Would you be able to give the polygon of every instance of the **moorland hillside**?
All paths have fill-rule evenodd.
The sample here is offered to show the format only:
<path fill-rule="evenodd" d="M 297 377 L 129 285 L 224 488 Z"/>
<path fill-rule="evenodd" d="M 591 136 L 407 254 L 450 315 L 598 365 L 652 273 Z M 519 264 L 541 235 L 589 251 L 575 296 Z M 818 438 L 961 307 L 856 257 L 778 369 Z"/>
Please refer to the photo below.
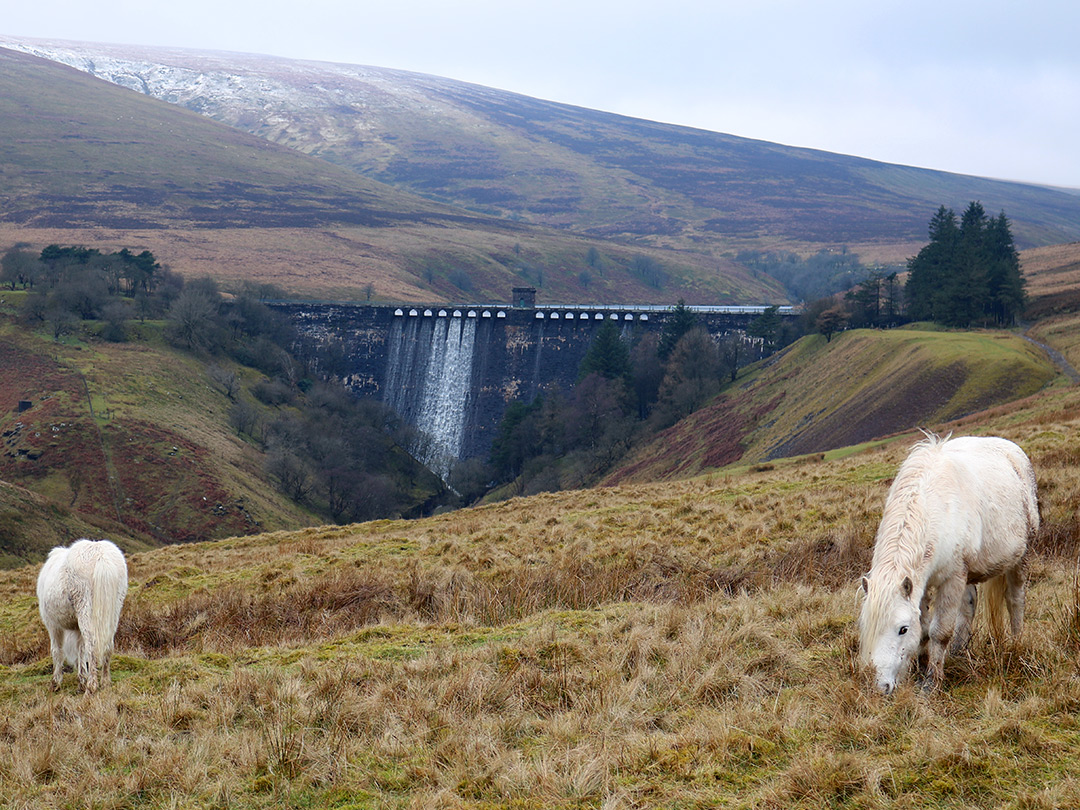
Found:
<path fill-rule="evenodd" d="M 787 299 L 781 285 L 724 258 L 624 244 L 551 230 L 439 204 L 140 94 L 44 59 L 0 48 L 0 113 L 5 123 L 5 148 L 0 157 L 0 246 L 78 244 L 109 251 L 127 247 L 167 257 L 173 270 L 189 278 L 210 276 L 222 283 L 272 283 L 296 297 L 349 300 L 507 301 L 513 286 L 537 286 L 546 300 L 673 302 L 683 295 L 688 301 L 780 303 Z"/>
<path fill-rule="evenodd" d="M 966 332 L 927 331 L 925 325 L 883 331 L 858 329 L 843 332 L 827 342 L 823 335 L 809 336 L 750 368 L 709 404 L 637 449 L 604 479 L 608 483 L 651 481 L 694 474 L 739 463 L 755 464 L 855 445 L 924 425 L 942 423 L 1035 394 L 1059 375 L 1041 348 L 1012 333 L 992 331 Z"/>
<path fill-rule="evenodd" d="M 752 470 L 719 471 L 675 482 L 617 486 L 516 499 L 416 521 L 382 521 L 177 546 L 130 555 L 131 589 L 121 622 L 112 686 L 94 697 L 78 696 L 70 673 L 59 695 L 48 693 L 47 645 L 33 599 L 34 566 L 0 573 L 0 731 L 11 754 L 0 760 L 0 794 L 29 808 L 82 804 L 166 807 L 181 802 L 255 809 L 279 805 L 505 808 L 688 806 L 774 807 L 1071 806 L 1080 801 L 1080 783 L 1071 772 L 1080 750 L 1075 718 L 1080 699 L 1076 660 L 1080 609 L 1075 567 L 1078 544 L 1080 389 L 1057 387 L 935 430 L 1003 435 L 1022 444 L 1037 468 L 1042 528 L 1031 549 L 1027 620 L 1022 640 L 997 646 L 979 629 L 966 655 L 949 660 L 942 689 L 928 695 L 909 683 L 888 699 L 874 693 L 855 664 L 857 592 L 889 481 L 916 435 L 907 434 L 871 448 Z"/>
<path fill-rule="evenodd" d="M 1029 320 L 1037 320 L 1056 314 L 1080 311 L 1080 242 L 1070 242 L 1021 252 L 1022 268 L 1026 282 L 1029 301 L 1025 317 Z"/>
<path fill-rule="evenodd" d="M 588 110 L 444 78 L 382 68 L 283 59 L 264 56 L 86 43 L 30 41 L 7 38 L 0 43 L 60 61 L 105 79 L 188 108 L 240 129 L 403 189 L 462 208 L 579 233 L 720 256 L 743 249 L 796 248 L 801 254 L 846 245 L 870 263 L 899 264 L 924 240 L 926 218 L 941 204 L 960 210 L 971 200 L 980 200 L 989 212 L 1008 211 L 1021 248 L 1080 239 L 1080 197 L 1059 190 L 895 165 Z"/>
<path fill-rule="evenodd" d="M 443 502 L 444 484 L 402 449 L 404 428 L 381 406 L 359 402 L 331 384 L 308 376 L 308 369 L 282 343 L 290 339 L 286 328 L 276 344 L 270 335 L 281 327 L 254 300 L 234 299 L 229 306 L 213 304 L 187 289 L 165 315 L 139 316 L 132 300 L 121 297 L 103 305 L 113 314 L 82 319 L 52 309 L 60 295 L 5 291 L 0 300 L 0 479 L 10 485 L 0 490 L 0 565 L 40 560 L 55 540 L 87 534 L 117 536 L 124 548 L 138 548 L 370 517 L 427 513 Z M 192 314 L 192 305 L 213 317 L 199 316 L 196 335 L 179 331 L 180 313 Z M 51 529 L 41 531 L 50 514 Z"/>
<path fill-rule="evenodd" d="M 43 496 L 23 487 L 0 480 L 0 569 L 16 568 L 43 560 L 52 547 L 69 544 L 73 538 L 105 536 L 110 538 L 126 552 L 140 551 L 158 545 L 142 539 L 121 523 L 67 507 L 56 500 Z"/>
<path fill-rule="evenodd" d="M 72 334 L 60 342 L 20 327 L 8 317 L 0 325 L 0 351 L 5 359 L 0 370 L 0 479 L 27 489 L 85 520 L 104 521 L 131 537 L 153 545 L 314 524 L 316 517 L 267 486 L 260 452 L 231 427 L 228 417 L 230 401 L 208 375 L 206 364 L 151 337 L 153 326 L 144 325 L 145 339 L 116 344 L 89 334 Z M 31 545 L 21 557 L 46 551 L 25 525 L 18 536 Z M 16 406 L 21 400 L 31 407 L 20 411 Z"/>
<path fill-rule="evenodd" d="M 853 446 L 922 425 L 944 423 L 1031 395 L 1049 384 L 1065 383 L 1080 365 L 1080 337 L 1077 290 L 1080 242 L 1023 251 L 1020 255 L 1027 291 L 1024 333 L 993 330 L 970 331 L 943 330 L 931 324 L 912 324 L 897 330 L 858 329 L 842 332 L 828 341 L 823 335 L 810 336 L 745 370 L 708 405 L 634 450 L 604 477 L 605 482 L 652 481 L 696 474 L 723 466 L 763 464 L 776 459 Z"/>

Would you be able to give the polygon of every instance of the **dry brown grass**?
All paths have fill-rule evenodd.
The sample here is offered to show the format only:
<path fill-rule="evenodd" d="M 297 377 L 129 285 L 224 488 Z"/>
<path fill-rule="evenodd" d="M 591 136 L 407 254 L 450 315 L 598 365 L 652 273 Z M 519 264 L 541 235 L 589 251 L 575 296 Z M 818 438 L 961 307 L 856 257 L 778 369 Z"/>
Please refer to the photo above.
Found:
<path fill-rule="evenodd" d="M 504 301 L 521 280 L 515 260 L 546 267 L 543 295 L 548 302 L 587 303 L 603 300 L 672 304 L 672 288 L 657 289 L 626 273 L 611 273 L 584 286 L 578 280 L 589 248 L 599 243 L 564 231 L 534 230 L 459 221 L 450 229 L 437 216 L 430 225 L 398 223 L 392 227 L 330 226 L 323 228 L 188 228 L 182 224 L 143 230 L 91 227 L 72 229 L 39 228 L 0 223 L 0 247 L 23 243 L 39 249 L 51 244 L 77 244 L 112 252 L 125 247 L 138 251 L 148 249 L 187 279 L 211 276 L 229 288 L 245 281 L 274 284 L 298 298 L 364 301 L 370 291 L 375 302 L 472 300 Z M 681 291 L 690 303 L 784 298 L 779 286 L 722 257 L 637 246 L 631 249 L 607 241 L 600 245 L 606 257 L 625 263 L 644 253 L 655 257 L 676 277 L 686 279 Z M 427 281 L 424 270 L 430 257 L 467 270 L 472 288 L 466 293 L 444 277 Z"/>
<path fill-rule="evenodd" d="M 137 251 L 147 249 L 168 262 L 171 269 L 189 278 L 211 276 L 227 284 L 248 280 L 277 285 L 297 296 L 362 300 L 369 282 L 380 300 L 431 300 L 439 297 L 424 289 L 420 278 L 404 271 L 405 260 L 389 235 L 373 229 L 345 228 L 334 230 L 285 228 L 183 229 L 128 230 L 89 228 L 79 230 L 30 228 L 5 224 L 0 225 L 0 244 L 28 243 L 37 248 L 52 244 L 77 244 L 109 251 L 127 247 Z M 399 237 L 407 243 L 411 237 L 402 232 Z"/>
<path fill-rule="evenodd" d="M 1075 242 L 1025 250 L 1020 254 L 1022 270 L 1026 279 L 1028 295 L 1033 299 L 1074 292 L 1080 287 L 1080 243 Z"/>
<path fill-rule="evenodd" d="M 1028 621 L 1021 641 L 998 645 L 977 633 L 967 655 L 948 661 L 944 688 L 929 695 L 908 684 L 889 700 L 874 694 L 856 665 L 856 579 L 866 566 L 885 491 L 910 442 L 902 439 L 864 452 L 736 474 L 714 473 L 687 481 L 542 495 L 411 522 L 384 521 L 165 548 L 130 556 L 131 593 L 123 616 L 112 686 L 93 698 L 76 695 L 71 675 L 58 695 L 47 692 L 48 662 L 33 600 L 33 568 L 0 574 L 0 804 L 15 807 L 438 807 L 509 808 L 784 807 L 1058 807 L 1080 802 L 1080 781 L 1070 774 L 1080 751 L 1080 573 L 1080 456 L 1073 447 L 1080 423 L 1080 392 L 1059 389 L 956 427 L 1008 435 L 1029 450 L 1038 471 L 1044 528 L 1033 545 Z"/>
<path fill-rule="evenodd" d="M 0 720 L 0 736 L 14 756 L 0 771 L 5 797 L 30 806 L 269 806 L 313 802 L 331 806 L 560 807 L 753 806 L 783 807 L 1007 804 L 1010 790 L 1037 797 L 1048 783 L 1026 779 L 1023 769 L 1038 766 L 1037 780 L 1076 752 L 1066 720 L 1080 704 L 1074 666 L 1055 652 L 1054 623 L 1040 610 L 1022 647 L 996 654 L 977 642 L 973 662 L 953 662 L 946 691 L 927 697 L 909 686 L 891 701 L 873 695 L 853 672 L 849 593 L 781 584 L 758 594 L 711 597 L 691 605 L 624 604 L 597 611 L 544 613 L 528 623 L 466 633 L 446 626 L 380 627 L 324 648 L 276 648 L 228 655 L 175 656 L 160 665 L 124 656 L 118 663 L 118 681 L 99 698 L 47 694 L 36 673 L 26 672 L 17 690 L 20 710 Z M 442 636 L 419 651 L 400 655 L 405 644 L 378 646 L 373 639 L 425 632 L 442 631 Z"/>

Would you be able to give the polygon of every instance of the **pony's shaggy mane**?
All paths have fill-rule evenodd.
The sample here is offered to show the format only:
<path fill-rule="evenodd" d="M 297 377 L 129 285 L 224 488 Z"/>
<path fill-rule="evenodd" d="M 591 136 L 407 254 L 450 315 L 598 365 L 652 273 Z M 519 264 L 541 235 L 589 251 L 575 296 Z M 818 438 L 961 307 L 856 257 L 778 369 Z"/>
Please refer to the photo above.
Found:
<path fill-rule="evenodd" d="M 859 617 L 860 636 L 874 638 L 884 632 L 890 601 L 905 577 L 915 578 L 922 570 L 933 552 L 933 545 L 926 540 L 926 510 L 918 507 L 924 493 L 927 473 L 931 471 L 942 448 L 951 437 L 941 438 L 924 430 L 926 438 L 916 444 L 901 466 L 888 495 L 875 542 L 871 568 L 867 576 L 868 587 Z M 870 650 L 863 646 L 859 652 L 864 665 L 869 663 Z"/>

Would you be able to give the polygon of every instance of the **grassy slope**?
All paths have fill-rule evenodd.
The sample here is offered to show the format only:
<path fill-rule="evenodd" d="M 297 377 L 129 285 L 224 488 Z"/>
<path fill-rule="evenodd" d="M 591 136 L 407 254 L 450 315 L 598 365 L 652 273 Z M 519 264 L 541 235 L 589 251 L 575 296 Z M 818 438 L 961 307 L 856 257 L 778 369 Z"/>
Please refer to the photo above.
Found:
<path fill-rule="evenodd" d="M 1045 318 L 1053 313 L 1074 312 L 1080 309 L 1080 241 L 1021 252 L 1022 268 L 1026 278 L 1029 299 L 1028 318 L 1033 320 Z"/>
<path fill-rule="evenodd" d="M 141 539 L 121 524 L 97 516 L 80 513 L 22 487 L 0 480 L 0 569 L 13 568 L 40 561 L 52 547 L 69 544 L 72 540 L 81 537 L 109 537 L 127 552 L 143 551 L 154 545 Z"/>
<path fill-rule="evenodd" d="M 165 224 L 185 224 L 191 227 L 307 226 L 333 220 L 380 223 L 396 218 L 413 221 L 455 213 L 441 207 L 219 125 L 174 106 L 121 89 L 55 63 L 0 49 L 4 91 L 0 99 L 7 137 L 2 166 L 8 205 L 4 219 L 49 227 L 77 227 L 98 224 L 116 227 L 155 228 Z"/>
<path fill-rule="evenodd" d="M 93 699 L 75 695 L 70 674 L 59 697 L 48 694 L 46 652 L 32 597 L 34 567 L 0 574 L 0 731 L 12 755 L 0 760 L 0 795 L 25 808 L 81 803 L 103 806 L 358 807 L 867 807 L 1068 806 L 1080 801 L 1080 784 L 1071 771 L 1080 750 L 1075 654 L 1080 605 L 1075 590 L 1080 464 L 1072 439 L 1080 425 L 1080 391 L 1054 389 L 964 425 L 965 432 L 992 432 L 1020 441 L 1038 469 L 1044 527 L 1033 556 L 1025 636 L 1018 645 L 996 650 L 977 635 L 969 658 L 950 662 L 943 691 L 927 696 L 908 686 L 888 701 L 871 693 L 854 668 L 855 579 L 865 567 L 883 496 L 910 438 L 862 452 L 775 470 L 539 496 L 413 522 L 386 521 L 166 548 L 130 556 L 132 589 L 124 612 L 112 687 Z"/>
<path fill-rule="evenodd" d="M 816 453 L 923 426 L 932 427 L 991 406 L 1034 394 L 1057 376 L 1043 352 L 1014 334 L 996 332 L 943 332 L 903 329 L 886 331 L 853 330 L 839 334 L 828 344 L 822 335 L 807 336 L 779 354 L 755 366 L 722 392 L 715 402 L 669 429 L 607 477 L 606 483 L 655 480 L 690 475 L 739 462 L 760 462 L 776 458 Z"/>
<path fill-rule="evenodd" d="M 996 649 L 979 633 L 967 657 L 949 662 L 944 689 L 928 696 L 909 686 L 888 700 L 872 693 L 855 666 L 856 579 L 865 568 L 885 491 L 913 436 L 756 469 L 733 469 L 675 481 L 541 495 L 419 520 L 314 528 L 163 548 L 130 555 L 131 589 L 122 619 L 112 687 L 92 699 L 75 694 L 70 673 L 59 696 L 49 695 L 47 652 L 33 597 L 34 565 L 0 574 L 0 735 L 11 754 L 0 759 L 0 796 L 29 809 L 74 804 L 116 807 L 231 806 L 551 808 L 610 807 L 1060 807 L 1080 803 L 1077 666 L 1080 608 L 1074 561 L 1080 547 L 1080 456 L 1073 441 L 1080 427 L 1080 389 L 1058 386 L 953 423 L 957 432 L 1002 434 L 1021 443 L 1037 466 L 1043 527 L 1032 554 L 1026 630 L 1022 642 Z M 893 352 L 914 338 L 951 363 L 943 344 L 993 340 L 998 354 L 1024 354 L 1013 342 L 984 335 L 894 333 Z M 1065 352 L 1078 342 L 1075 323 L 1044 335 Z M 852 344 L 880 337 L 854 334 Z"/>
<path fill-rule="evenodd" d="M 186 541 L 307 525 L 315 520 L 267 485 L 257 450 L 238 438 L 228 424 L 229 400 L 207 377 L 204 365 L 163 345 L 155 325 L 142 325 L 143 340 L 116 345 L 79 336 L 58 343 L 14 325 L 10 319 L 12 300 L 21 296 L 7 292 L 8 317 L 0 315 L 0 479 L 26 487 L 85 519 L 120 524 L 129 536 L 150 543 Z M 16 410 L 18 400 L 30 400 L 34 406 L 22 413 Z M 32 549 L 41 546 L 24 530 L 20 535 Z"/>
<path fill-rule="evenodd" d="M 1080 368 L 1080 313 L 1073 312 L 1054 316 L 1041 320 L 1030 328 L 1029 333 L 1032 337 L 1053 347 L 1062 353 L 1068 362 L 1075 368 Z"/>
<path fill-rule="evenodd" d="M 360 299 L 371 284 L 377 300 L 505 300 L 511 287 L 535 283 L 550 300 L 671 301 L 681 294 L 692 301 L 781 301 L 784 297 L 776 283 L 755 278 L 727 259 L 617 245 L 500 220 L 437 204 L 211 121 L 203 117 L 47 61 L 0 49 L 0 117 L 5 123 L 5 142 L 0 154 L 0 251 L 20 240 L 38 246 L 76 243 L 112 250 L 122 247 L 149 249 L 185 276 L 210 275 L 220 280 L 248 279 L 277 283 L 296 295 Z M 661 262 L 671 276 L 666 288 L 658 290 L 625 269 L 640 254 Z M 580 279 L 589 247 L 596 245 L 610 260 L 609 272 Z"/>

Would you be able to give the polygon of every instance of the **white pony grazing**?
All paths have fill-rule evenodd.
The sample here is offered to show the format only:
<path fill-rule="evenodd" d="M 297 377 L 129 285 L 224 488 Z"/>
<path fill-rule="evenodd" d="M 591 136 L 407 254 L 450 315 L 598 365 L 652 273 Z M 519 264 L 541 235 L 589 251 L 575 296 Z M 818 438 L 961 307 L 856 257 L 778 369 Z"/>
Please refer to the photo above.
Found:
<path fill-rule="evenodd" d="M 927 657 L 927 685 L 936 686 L 942 681 L 945 653 L 954 634 L 966 635 L 975 604 L 975 591 L 968 584 L 987 582 L 983 595 L 994 636 L 1003 636 L 1003 604 L 1007 604 L 1014 638 L 1021 633 L 1025 601 L 1025 555 L 1028 542 L 1039 528 L 1036 479 L 1029 459 L 1015 443 L 1001 438 L 981 437 L 941 438 L 926 432 L 926 439 L 916 444 L 901 467 L 890 489 L 875 541 L 871 571 L 861 580 L 865 595 L 859 619 L 861 662 L 873 668 L 876 686 L 887 695 L 903 680 L 924 644 Z"/>
<path fill-rule="evenodd" d="M 96 692 L 99 684 L 98 671 L 103 668 L 103 681 L 107 684 L 111 678 L 110 665 L 115 634 L 127 589 L 127 568 L 123 553 L 111 541 L 80 539 L 68 547 L 57 547 L 52 550 L 38 577 L 37 588 L 40 615 L 49 633 L 53 666 L 52 690 L 60 689 L 64 660 L 75 668 L 80 685 L 88 693 Z"/>

